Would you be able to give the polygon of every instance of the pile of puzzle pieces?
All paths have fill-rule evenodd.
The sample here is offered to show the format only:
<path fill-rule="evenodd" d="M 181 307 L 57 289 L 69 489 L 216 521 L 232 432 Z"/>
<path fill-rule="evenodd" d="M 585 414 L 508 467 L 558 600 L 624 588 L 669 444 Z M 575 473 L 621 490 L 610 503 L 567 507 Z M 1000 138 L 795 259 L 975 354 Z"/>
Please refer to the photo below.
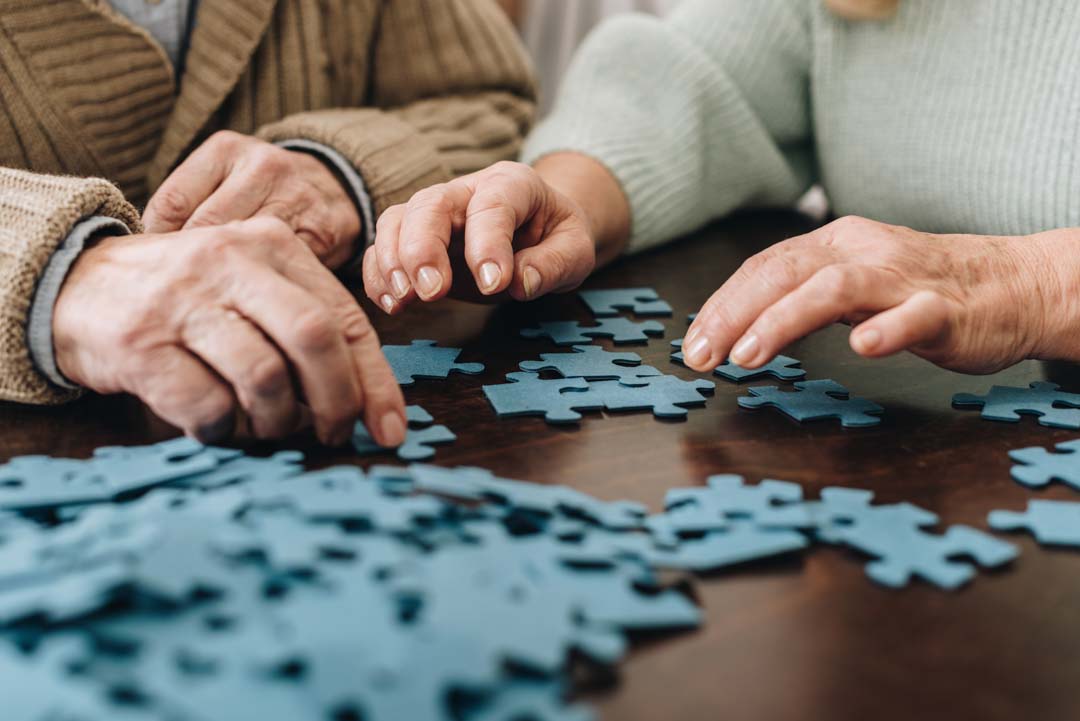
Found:
<path fill-rule="evenodd" d="M 178 439 L 150 446 L 99 449 L 91 459 L 17 458 L 0 467 L 0 672 L 4 721 L 131 719 L 230 721 L 323 718 L 514 721 L 585 721 L 592 713 L 567 698 L 590 679 L 606 679 L 627 650 L 628 631 L 681 631 L 701 624 L 702 615 L 683 589 L 662 583 L 661 569 L 705 573 L 769 556 L 800 552 L 815 542 L 846 545 L 874 558 L 866 570 L 877 583 L 900 587 L 916 576 L 944 588 L 957 588 L 975 572 L 956 556 L 969 556 L 984 566 L 1000 566 L 1016 556 L 1013 546 L 969 528 L 952 526 L 942 536 L 927 530 L 936 517 L 908 504 L 872 505 L 870 492 L 827 488 L 817 500 L 805 500 L 800 486 L 775 480 L 747 485 L 739 476 L 713 476 L 704 487 L 671 490 L 663 513 L 650 514 L 636 502 L 599 500 L 570 487 L 503 479 L 480 468 L 344 466 L 306 472 L 299 452 L 284 451 L 266 459 Z"/>

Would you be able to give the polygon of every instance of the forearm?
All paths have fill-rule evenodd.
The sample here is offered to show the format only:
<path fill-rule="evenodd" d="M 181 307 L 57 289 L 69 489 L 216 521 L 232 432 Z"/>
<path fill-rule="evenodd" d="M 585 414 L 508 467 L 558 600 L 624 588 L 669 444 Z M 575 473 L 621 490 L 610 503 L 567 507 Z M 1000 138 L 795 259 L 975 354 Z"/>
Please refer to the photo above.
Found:
<path fill-rule="evenodd" d="M 548 155 L 539 159 L 534 167 L 543 180 L 581 207 L 588 220 L 590 235 L 595 243 L 597 264 L 602 266 L 612 261 L 625 250 L 631 231 L 631 211 L 626 195 L 615 177 L 599 162 L 583 154 L 567 152 Z"/>

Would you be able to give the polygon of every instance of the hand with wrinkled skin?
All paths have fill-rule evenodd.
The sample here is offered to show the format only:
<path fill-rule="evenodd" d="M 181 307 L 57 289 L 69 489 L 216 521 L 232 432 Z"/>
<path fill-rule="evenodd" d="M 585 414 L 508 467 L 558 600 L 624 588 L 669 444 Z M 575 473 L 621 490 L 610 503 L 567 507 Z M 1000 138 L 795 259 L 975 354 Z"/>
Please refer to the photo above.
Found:
<path fill-rule="evenodd" d="M 420 191 L 405 204 L 388 208 L 377 221 L 375 243 L 364 256 L 363 271 L 366 294 L 385 312 L 394 314 L 416 299 L 429 303 L 449 295 L 470 300 L 533 299 L 548 293 L 566 292 L 575 288 L 591 273 L 605 244 L 597 241 L 607 235 L 603 220 L 596 212 L 591 216 L 537 170 L 518 163 L 502 162 L 467 176 Z M 588 172 L 598 173 L 623 196 L 612 178 L 595 162 L 583 157 Z"/>
<path fill-rule="evenodd" d="M 404 400 L 367 317 L 354 299 L 285 223 L 273 218 L 258 218 L 219 226 L 168 233 L 104 238 L 83 252 L 66 278 L 53 313 L 53 335 L 58 368 L 71 381 L 101 393 L 129 392 L 141 398 L 158 416 L 205 442 L 220 439 L 233 431 L 238 410 L 246 413 L 257 438 L 279 438 L 296 430 L 307 405 L 320 440 L 331 445 L 345 443 L 360 413 L 380 444 L 398 446 L 405 436 Z"/>
<path fill-rule="evenodd" d="M 317 158 L 306 153 L 287 150 L 253 137 L 230 131 L 220 131 L 209 138 L 179 165 L 160 186 L 148 203 L 143 219 L 146 232 L 158 234 L 196 228 L 222 225 L 231 221 L 270 216 L 282 220 L 304 241 L 328 268 L 336 269 L 353 257 L 361 228 L 361 220 L 354 202 L 338 178 Z"/>
<path fill-rule="evenodd" d="M 854 351 L 870 359 L 908 350 L 942 367 L 968 373 L 992 373 L 1027 358 L 1080 358 L 1080 348 L 1068 330 L 1067 319 L 1076 317 L 1080 276 L 1074 262 L 1078 240 L 1075 230 L 1055 231 L 1022 237 L 929 234 L 857 217 L 844 217 L 807 234 L 780 243 L 751 258 L 705 303 L 689 330 L 683 346 L 687 366 L 707 372 L 728 358 L 747 368 L 761 367 L 790 343 L 838 320 L 855 325 L 849 340 Z"/>

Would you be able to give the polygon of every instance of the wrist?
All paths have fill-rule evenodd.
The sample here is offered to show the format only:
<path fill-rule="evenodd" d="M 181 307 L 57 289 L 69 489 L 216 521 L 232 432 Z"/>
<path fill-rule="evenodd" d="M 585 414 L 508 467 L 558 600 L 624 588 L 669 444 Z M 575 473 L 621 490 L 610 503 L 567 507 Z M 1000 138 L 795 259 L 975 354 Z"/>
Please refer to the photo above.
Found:
<path fill-rule="evenodd" d="M 550 186 L 568 198 L 581 209 L 594 243 L 598 265 L 604 265 L 620 255 L 625 248 L 630 235 L 631 213 L 628 201 L 619 182 L 604 165 L 589 156 L 573 152 L 562 152 L 545 156 L 536 161 L 534 168 L 539 176 Z"/>
<path fill-rule="evenodd" d="M 1019 277 L 1026 279 L 1012 301 L 1018 303 L 1018 307 L 1030 309 L 1032 333 L 1030 356 L 1038 359 L 1080 361 L 1080 262 L 1074 259 L 1080 258 L 1080 229 L 1060 229 L 1017 238 L 1014 250 L 1019 267 Z"/>

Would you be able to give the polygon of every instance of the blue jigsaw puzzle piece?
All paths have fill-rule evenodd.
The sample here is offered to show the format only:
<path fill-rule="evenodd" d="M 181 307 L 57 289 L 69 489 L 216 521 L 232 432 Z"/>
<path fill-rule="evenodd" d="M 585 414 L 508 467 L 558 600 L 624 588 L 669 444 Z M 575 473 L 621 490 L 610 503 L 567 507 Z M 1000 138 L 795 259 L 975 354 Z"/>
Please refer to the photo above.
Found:
<path fill-rule="evenodd" d="M 1009 451 L 1010 458 L 1019 464 L 1011 468 L 1011 476 L 1017 481 L 1029 487 L 1044 487 L 1054 480 L 1061 481 L 1080 491 L 1080 439 L 1055 444 L 1058 452 L 1051 452 L 1041 447 L 1031 447 Z"/>
<path fill-rule="evenodd" d="M 741 382 L 770 376 L 776 379 L 785 381 L 803 379 L 807 373 L 800 367 L 801 361 L 784 355 L 778 355 L 764 365 L 755 369 L 745 369 L 729 360 L 713 370 L 713 374 L 733 382 Z M 671 342 L 671 346 L 677 350 L 671 354 L 671 360 L 680 364 L 685 364 L 684 356 L 681 351 L 683 339 L 678 339 Z"/>
<path fill-rule="evenodd" d="M 523 679 L 506 685 L 498 691 L 494 698 L 477 710 L 466 715 L 466 721 L 593 721 L 595 717 L 585 705 L 566 705 L 562 699 L 567 695 L 562 684 L 547 680 Z"/>
<path fill-rule="evenodd" d="M 641 365 L 641 356 L 632 352 L 611 352 L 594 345 L 580 345 L 572 347 L 574 352 L 541 354 L 541 361 L 524 361 L 519 364 L 521 370 L 531 372 L 554 371 L 564 378 L 583 378 L 587 380 L 631 379 L 662 375 L 656 368 Z"/>
<path fill-rule="evenodd" d="M 989 525 L 996 530 L 1009 531 L 1024 529 L 1030 531 L 1040 544 L 1080 547 L 1080 503 L 1074 502 L 1043 500 L 1030 500 L 1024 513 L 1002 510 L 991 511 L 988 518 Z"/>
<path fill-rule="evenodd" d="M 1018 422 L 1023 414 L 1037 416 L 1039 425 L 1059 428 L 1080 429 L 1080 394 L 1063 392 L 1058 385 L 1046 382 L 1032 382 L 1028 388 L 1022 388 L 994 385 L 985 397 L 962 392 L 953 396 L 952 405 L 958 408 L 969 408 L 982 407 L 982 418 L 992 420 L 1008 422 Z"/>
<path fill-rule="evenodd" d="M 794 385 L 797 391 L 785 391 L 776 386 L 754 387 L 747 388 L 751 396 L 738 397 L 738 404 L 742 407 L 751 409 L 766 406 L 774 407 L 799 422 L 834 418 L 840 420 L 843 427 L 863 427 L 876 425 L 881 422 L 880 414 L 885 410 L 877 404 L 862 398 L 849 397 L 847 389 L 831 380 L 797 381 Z"/>
<path fill-rule="evenodd" d="M 411 386 L 417 378 L 446 379 L 453 372 L 475 375 L 483 372 L 485 366 L 480 363 L 458 363 L 457 358 L 462 349 L 437 347 L 434 340 L 413 340 L 409 346 L 386 345 L 381 348 L 394 373 L 397 382 L 402 386 Z"/>
<path fill-rule="evenodd" d="M 589 343 L 593 338 L 608 337 L 616 344 L 647 342 L 650 336 L 662 336 L 664 332 L 664 325 L 657 321 L 635 322 L 622 317 L 601 319 L 595 326 L 583 326 L 575 321 L 558 321 L 540 322 L 540 327 L 523 329 L 520 333 L 522 337 L 534 339 L 546 337 L 558 346 L 571 346 L 576 344 Z"/>
<path fill-rule="evenodd" d="M 432 425 L 433 417 L 419 405 L 408 405 L 406 409 L 408 426 L 404 442 L 394 451 L 398 458 L 405 461 L 415 461 L 426 460 L 435 454 L 434 445 L 449 443 L 456 441 L 456 435 L 443 425 Z M 359 455 L 369 455 L 392 451 L 376 443 L 362 420 L 358 420 L 353 430 L 352 445 Z"/>
<path fill-rule="evenodd" d="M 574 423 L 582 418 L 578 411 L 603 409 L 603 401 L 592 391 L 588 382 L 582 378 L 541 379 L 536 373 L 515 372 L 507 375 L 508 383 L 483 386 L 483 391 L 498 416 L 503 417 L 542 415 L 549 424 Z"/>
<path fill-rule="evenodd" d="M 651 410 L 656 418 L 681 419 L 687 416 L 687 406 L 701 406 L 705 404 L 706 396 L 714 394 L 715 386 L 712 382 L 701 379 L 686 381 L 671 375 L 594 382 L 589 385 L 591 389 L 602 401 L 607 411 Z"/>
<path fill-rule="evenodd" d="M 667 317 L 672 314 L 672 307 L 660 298 L 653 288 L 635 288 L 591 290 L 583 290 L 578 293 L 595 317 L 617 316 L 621 310 L 630 311 L 639 316 L 652 316 Z"/>

